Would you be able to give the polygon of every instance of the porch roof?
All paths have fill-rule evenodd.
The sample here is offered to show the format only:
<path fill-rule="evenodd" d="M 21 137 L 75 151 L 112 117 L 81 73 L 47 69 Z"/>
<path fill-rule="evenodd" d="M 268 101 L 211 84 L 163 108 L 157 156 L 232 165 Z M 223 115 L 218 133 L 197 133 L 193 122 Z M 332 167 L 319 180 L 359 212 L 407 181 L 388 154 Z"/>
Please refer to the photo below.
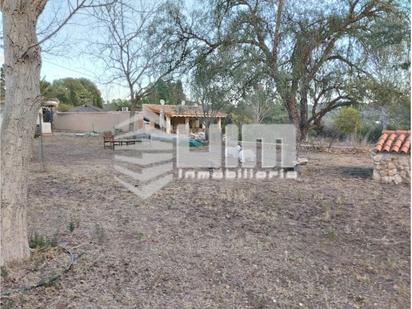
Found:
<path fill-rule="evenodd" d="M 169 105 L 151 104 L 144 104 L 142 108 L 154 113 L 159 114 L 162 108 L 165 115 L 171 117 L 186 117 L 186 118 L 190 117 L 197 118 L 204 117 L 208 117 L 225 118 L 228 114 L 221 112 L 212 112 L 207 114 L 203 113 L 202 108 L 197 106 Z"/>

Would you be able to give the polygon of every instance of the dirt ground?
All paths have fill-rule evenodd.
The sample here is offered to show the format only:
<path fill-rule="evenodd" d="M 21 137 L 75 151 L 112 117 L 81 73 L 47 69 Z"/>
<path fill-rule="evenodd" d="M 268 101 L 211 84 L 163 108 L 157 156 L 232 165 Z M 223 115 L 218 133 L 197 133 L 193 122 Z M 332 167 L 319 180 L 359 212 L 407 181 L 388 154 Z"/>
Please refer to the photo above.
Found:
<path fill-rule="evenodd" d="M 57 280 L 41 287 L 12 293 L 1 301 L 3 308 L 283 308 L 410 308 L 410 191 L 408 185 L 383 185 L 371 180 L 371 157 L 367 154 L 306 153 L 309 163 L 303 168 L 301 180 L 177 181 L 171 183 L 148 199 L 142 200 L 124 188 L 113 177 L 113 156 L 118 150 L 103 149 L 101 137 L 81 137 L 56 135 L 45 138 L 46 173 L 42 171 L 38 158 L 38 139 L 34 148 L 30 184 L 29 227 L 31 234 L 49 240 L 53 245 L 33 250 L 32 259 L 21 265 L 2 269 L 3 292 L 34 284 L 41 278 L 47 278 L 64 268 L 69 262 L 69 256 L 61 247 L 68 249 L 75 260 L 73 266 Z"/>

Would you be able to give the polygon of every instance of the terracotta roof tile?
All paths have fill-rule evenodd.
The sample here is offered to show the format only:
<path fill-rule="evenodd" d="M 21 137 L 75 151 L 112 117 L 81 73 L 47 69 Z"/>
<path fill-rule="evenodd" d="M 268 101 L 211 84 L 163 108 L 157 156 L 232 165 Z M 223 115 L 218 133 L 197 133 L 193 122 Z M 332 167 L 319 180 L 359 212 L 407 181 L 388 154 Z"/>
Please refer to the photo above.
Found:
<path fill-rule="evenodd" d="M 406 154 L 410 153 L 410 148 L 411 144 L 410 135 L 409 135 L 403 145 L 400 150 L 401 152 Z"/>
<path fill-rule="evenodd" d="M 377 152 L 383 152 L 402 153 L 409 154 L 411 145 L 410 140 L 410 131 L 404 130 L 384 130 L 376 145 L 374 149 Z"/>

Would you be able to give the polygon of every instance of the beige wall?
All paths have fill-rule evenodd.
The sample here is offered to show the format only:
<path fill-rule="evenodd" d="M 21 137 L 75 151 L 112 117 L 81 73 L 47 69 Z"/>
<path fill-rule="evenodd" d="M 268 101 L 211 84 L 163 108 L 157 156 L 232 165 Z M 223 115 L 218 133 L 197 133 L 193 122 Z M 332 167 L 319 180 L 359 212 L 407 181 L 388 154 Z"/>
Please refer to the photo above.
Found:
<path fill-rule="evenodd" d="M 130 112 L 115 112 L 58 112 L 54 114 L 53 122 L 54 122 L 54 130 L 60 130 L 78 132 L 88 132 L 93 130 L 98 132 L 109 131 L 115 128 L 120 128 L 124 131 L 128 131 L 128 124 Z M 136 129 L 141 126 L 142 121 L 138 121 L 134 124 Z"/>

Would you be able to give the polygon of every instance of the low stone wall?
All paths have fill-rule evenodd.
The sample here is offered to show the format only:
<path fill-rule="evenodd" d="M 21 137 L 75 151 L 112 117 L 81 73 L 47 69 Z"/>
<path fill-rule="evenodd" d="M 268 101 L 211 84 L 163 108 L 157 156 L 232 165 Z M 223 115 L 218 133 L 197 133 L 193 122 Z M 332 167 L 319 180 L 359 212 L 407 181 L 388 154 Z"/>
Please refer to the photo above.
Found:
<path fill-rule="evenodd" d="M 300 149 L 304 151 L 317 152 L 322 152 L 338 154 L 351 154 L 366 153 L 364 154 L 370 153 L 371 145 L 363 146 L 350 146 L 336 145 L 329 147 L 326 145 L 304 144 L 300 144 Z"/>
<path fill-rule="evenodd" d="M 385 153 L 372 153 L 374 163 L 373 178 L 378 181 L 385 183 L 393 183 L 397 184 L 402 183 L 410 183 L 410 172 L 411 168 L 410 159 L 410 155 L 403 154 Z"/>

